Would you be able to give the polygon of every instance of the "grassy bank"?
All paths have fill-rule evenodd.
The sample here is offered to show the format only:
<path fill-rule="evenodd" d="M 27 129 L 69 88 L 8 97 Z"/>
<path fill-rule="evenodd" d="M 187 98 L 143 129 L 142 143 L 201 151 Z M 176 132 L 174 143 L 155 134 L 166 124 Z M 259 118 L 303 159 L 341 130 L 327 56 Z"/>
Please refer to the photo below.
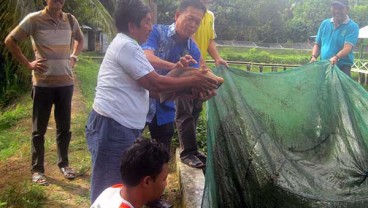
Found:
<path fill-rule="evenodd" d="M 83 80 L 77 83 L 76 86 L 82 88 L 83 96 L 77 94 L 73 95 L 80 100 L 73 103 L 71 130 L 73 134 L 69 152 L 69 160 L 72 167 L 76 170 L 78 177 L 73 181 L 65 181 L 58 169 L 56 165 L 57 161 L 55 139 L 55 125 L 51 117 L 45 138 L 45 161 L 46 175 L 51 185 L 46 187 L 37 186 L 30 182 L 30 154 L 31 122 L 32 102 L 30 96 L 30 90 L 21 96 L 18 102 L 11 104 L 0 112 L 0 173 L 3 177 L 0 180 L 0 207 L 27 207 L 31 208 L 46 207 L 89 207 L 89 199 L 90 157 L 85 140 L 84 128 L 94 95 L 94 90 L 99 64 L 82 56 L 80 61 L 75 69 L 77 76 L 81 76 Z"/>

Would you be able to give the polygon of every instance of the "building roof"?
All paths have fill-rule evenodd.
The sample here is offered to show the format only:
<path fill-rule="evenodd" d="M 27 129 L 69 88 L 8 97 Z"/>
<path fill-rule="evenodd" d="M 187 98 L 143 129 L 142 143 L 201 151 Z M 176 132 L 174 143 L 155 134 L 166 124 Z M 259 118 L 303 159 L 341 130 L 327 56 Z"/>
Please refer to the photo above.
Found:
<path fill-rule="evenodd" d="M 358 37 L 362 39 L 368 39 L 368 25 L 362 28 L 360 28 L 359 32 L 359 36 Z"/>

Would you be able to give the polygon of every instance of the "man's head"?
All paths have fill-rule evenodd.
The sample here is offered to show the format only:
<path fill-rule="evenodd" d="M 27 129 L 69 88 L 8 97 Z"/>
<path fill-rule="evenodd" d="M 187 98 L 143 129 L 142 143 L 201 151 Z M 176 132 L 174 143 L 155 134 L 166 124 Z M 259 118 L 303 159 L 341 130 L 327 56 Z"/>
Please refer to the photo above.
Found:
<path fill-rule="evenodd" d="M 349 9 L 348 2 L 347 0 L 334 0 L 331 4 L 331 10 L 334 22 L 338 24 L 340 24 L 346 20 Z"/>
<path fill-rule="evenodd" d="M 206 11 L 206 8 L 201 1 L 197 0 L 182 0 L 177 11 L 176 10 L 175 18 L 175 22 L 176 34 L 178 35 L 179 39 L 186 39 L 192 36 L 197 30 Z"/>
<path fill-rule="evenodd" d="M 145 42 L 149 35 L 152 28 L 152 21 L 151 12 L 148 6 L 143 3 L 142 1 L 138 0 L 117 0 L 117 6 L 115 12 L 115 24 L 118 31 L 124 33 L 133 37 L 137 42 L 141 43 Z"/>
<path fill-rule="evenodd" d="M 142 190 L 142 194 L 147 202 L 155 200 L 159 198 L 162 194 L 166 186 L 166 180 L 168 173 L 168 168 L 169 154 L 167 150 L 163 145 L 151 140 L 145 139 L 137 139 L 136 141 L 124 154 L 121 166 L 121 172 L 123 184 L 128 187 L 136 187 Z"/>
<path fill-rule="evenodd" d="M 213 0 L 201 0 L 201 2 L 205 5 L 209 4 L 210 2 L 211 4 Z"/>
<path fill-rule="evenodd" d="M 50 9 L 57 10 L 61 10 L 63 7 L 65 3 L 65 0 L 45 0 L 45 2 L 46 6 Z"/>

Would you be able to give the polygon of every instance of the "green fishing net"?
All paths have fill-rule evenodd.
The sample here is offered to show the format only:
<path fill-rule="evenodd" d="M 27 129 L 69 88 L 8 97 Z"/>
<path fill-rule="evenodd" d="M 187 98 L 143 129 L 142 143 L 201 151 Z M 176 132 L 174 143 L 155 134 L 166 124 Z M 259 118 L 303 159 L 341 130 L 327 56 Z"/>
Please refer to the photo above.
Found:
<path fill-rule="evenodd" d="M 321 61 L 294 69 L 275 73 L 253 73 L 231 68 L 221 67 L 214 69 L 215 74 L 224 78 L 225 82 L 218 91 L 218 95 L 210 100 L 207 107 L 207 135 L 208 153 L 205 188 L 201 207 L 219 208 L 228 207 L 253 207 L 257 208 L 268 207 L 368 207 L 368 95 L 366 90 L 337 68 L 326 61 Z"/>

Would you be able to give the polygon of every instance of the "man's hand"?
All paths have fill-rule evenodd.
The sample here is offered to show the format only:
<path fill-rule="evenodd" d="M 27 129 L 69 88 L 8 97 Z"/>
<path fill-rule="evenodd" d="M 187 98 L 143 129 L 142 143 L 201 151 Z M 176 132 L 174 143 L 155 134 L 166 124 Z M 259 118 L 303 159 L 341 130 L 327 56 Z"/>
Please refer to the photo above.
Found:
<path fill-rule="evenodd" d="M 176 68 L 180 68 L 189 67 L 190 64 L 195 64 L 198 62 L 190 55 L 186 55 L 182 57 L 181 57 L 179 61 L 176 64 L 174 68 L 174 69 Z"/>
<path fill-rule="evenodd" d="M 203 92 L 199 92 L 199 94 L 198 99 L 202 101 L 206 101 L 212 98 L 212 97 L 217 95 L 217 90 L 215 89 L 213 90 L 208 90 Z"/>
<path fill-rule="evenodd" d="M 75 58 L 71 58 L 69 59 L 70 65 L 72 68 L 73 70 L 77 61 Z"/>
<path fill-rule="evenodd" d="M 336 63 L 339 61 L 339 57 L 336 55 L 331 58 L 329 59 L 331 60 L 329 60 L 332 65 L 338 64 Z"/>
<path fill-rule="evenodd" d="M 317 61 L 317 58 L 315 56 L 311 56 L 310 63 Z"/>
<path fill-rule="evenodd" d="M 218 88 L 218 83 L 216 79 L 212 78 L 205 74 L 210 70 L 198 70 L 197 72 L 192 75 L 193 81 L 193 87 L 200 91 L 206 91 L 216 89 Z"/>
<path fill-rule="evenodd" d="M 31 70 L 35 71 L 39 73 L 43 73 L 47 71 L 48 67 L 46 63 L 44 62 L 48 59 L 46 59 L 42 58 L 44 59 L 39 59 L 32 61 L 34 62 L 29 62 L 29 64 L 27 66 L 28 69 Z"/>
<path fill-rule="evenodd" d="M 228 68 L 229 67 L 227 62 L 223 59 L 221 57 L 215 60 L 215 64 L 216 66 L 223 65 L 224 65 Z"/>

